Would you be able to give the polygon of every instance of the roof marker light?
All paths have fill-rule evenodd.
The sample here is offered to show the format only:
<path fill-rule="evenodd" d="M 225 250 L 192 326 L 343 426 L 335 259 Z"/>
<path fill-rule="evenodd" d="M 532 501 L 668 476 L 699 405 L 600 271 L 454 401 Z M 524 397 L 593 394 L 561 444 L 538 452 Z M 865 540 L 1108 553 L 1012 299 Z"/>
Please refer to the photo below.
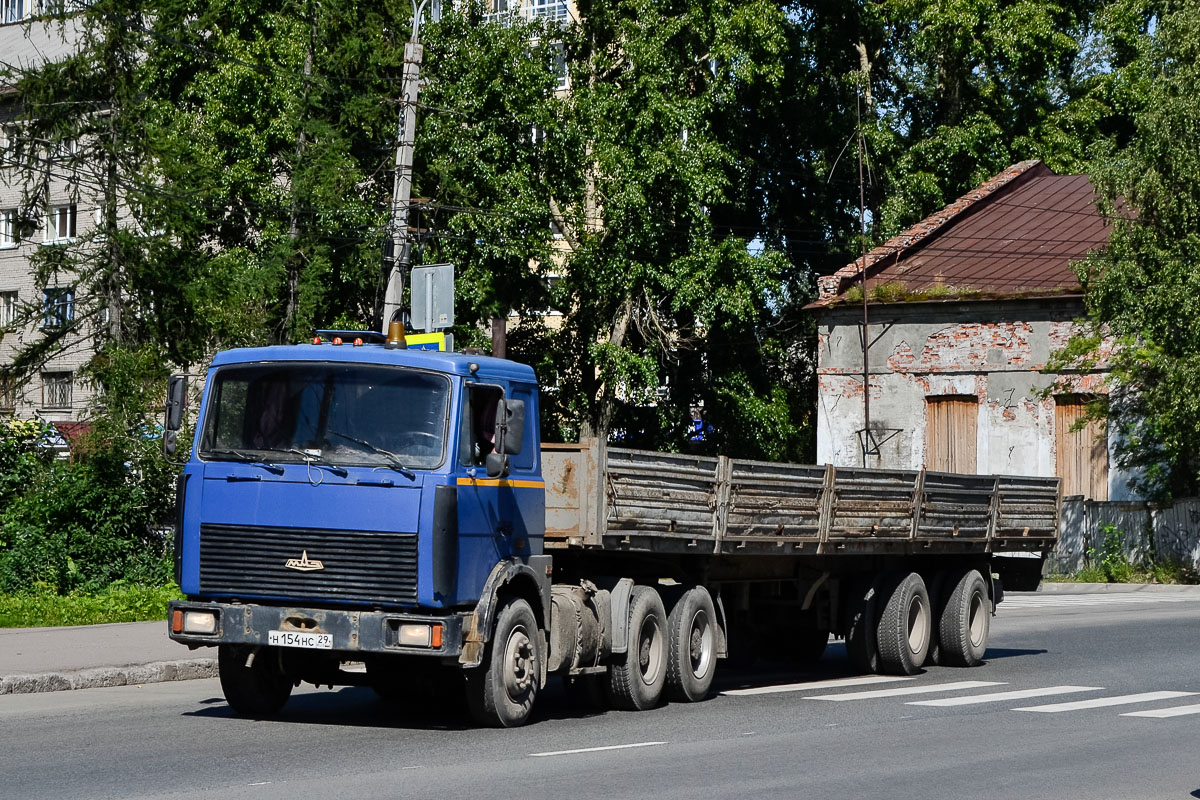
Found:
<path fill-rule="evenodd" d="M 340 346 L 343 342 L 344 341 L 340 338 L 342 337 L 334 337 L 332 341 L 332 344 L 336 346 Z"/>
<path fill-rule="evenodd" d="M 356 337 L 353 342 L 353 346 L 358 347 L 363 345 L 363 341 L 361 337 Z"/>
<path fill-rule="evenodd" d="M 314 336 L 311 343 L 314 345 L 320 345 L 322 340 L 319 336 Z"/>

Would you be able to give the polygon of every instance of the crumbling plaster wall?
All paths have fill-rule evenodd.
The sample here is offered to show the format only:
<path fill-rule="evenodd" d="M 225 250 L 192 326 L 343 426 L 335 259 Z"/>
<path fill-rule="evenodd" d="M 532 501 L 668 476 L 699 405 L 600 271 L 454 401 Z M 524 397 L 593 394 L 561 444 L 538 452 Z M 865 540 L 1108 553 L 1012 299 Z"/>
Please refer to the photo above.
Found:
<path fill-rule="evenodd" d="M 968 395 L 978 399 L 976 451 L 978 473 L 1055 475 L 1054 398 L 1040 398 L 1039 391 L 1057 385 L 1056 392 L 1104 392 L 1103 371 L 1062 377 L 1040 373 L 1053 351 L 1064 344 L 1083 311 L 1078 298 L 1048 298 L 1034 300 L 900 303 L 870 307 L 871 431 L 878 453 L 867 457 L 867 466 L 916 469 L 926 465 L 927 396 Z M 842 466 L 862 466 L 861 432 L 863 428 L 861 307 L 841 306 L 822 310 L 818 325 L 818 368 L 817 461 Z M 1115 469 L 1110 436 L 1110 499 L 1129 499 L 1126 478 Z"/>

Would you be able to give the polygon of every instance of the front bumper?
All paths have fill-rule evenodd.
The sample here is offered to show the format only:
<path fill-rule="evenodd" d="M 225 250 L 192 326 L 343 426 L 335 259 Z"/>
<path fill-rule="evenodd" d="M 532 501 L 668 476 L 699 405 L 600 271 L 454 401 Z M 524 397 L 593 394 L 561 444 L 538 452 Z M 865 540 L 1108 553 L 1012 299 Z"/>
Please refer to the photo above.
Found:
<path fill-rule="evenodd" d="M 169 604 L 168 623 L 170 638 L 193 647 L 226 644 L 267 645 L 270 631 L 284 631 L 309 634 L 328 634 L 332 636 L 332 652 L 354 654 L 396 654 L 457 659 L 462 654 L 465 622 L 470 614 L 425 615 L 399 612 L 355 611 L 190 601 L 174 601 Z M 398 642 L 400 625 L 441 625 L 440 646 L 404 646 Z M 179 625 L 182 615 L 190 611 L 211 612 L 216 614 L 215 630 L 211 633 L 185 633 Z"/>

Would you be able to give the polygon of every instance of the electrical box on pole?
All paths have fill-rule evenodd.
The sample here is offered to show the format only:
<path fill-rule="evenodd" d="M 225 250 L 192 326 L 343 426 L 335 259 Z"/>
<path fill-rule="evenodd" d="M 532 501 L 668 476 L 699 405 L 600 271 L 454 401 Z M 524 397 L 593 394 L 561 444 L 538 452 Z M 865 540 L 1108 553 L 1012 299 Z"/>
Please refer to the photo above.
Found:
<path fill-rule="evenodd" d="M 454 326 L 454 268 L 452 264 L 438 264 L 414 267 L 411 272 L 410 282 L 411 306 L 411 324 L 414 329 L 430 332 Z"/>

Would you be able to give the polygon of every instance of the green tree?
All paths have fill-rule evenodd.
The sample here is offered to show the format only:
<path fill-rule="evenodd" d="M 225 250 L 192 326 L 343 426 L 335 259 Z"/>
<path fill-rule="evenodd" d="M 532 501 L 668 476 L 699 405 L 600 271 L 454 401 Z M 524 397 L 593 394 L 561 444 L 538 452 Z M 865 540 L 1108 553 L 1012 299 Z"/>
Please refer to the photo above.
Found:
<path fill-rule="evenodd" d="M 1118 462 L 1141 475 L 1137 483 L 1144 492 L 1162 498 L 1192 494 L 1200 490 L 1200 462 L 1194 442 L 1200 427 L 1200 290 L 1200 154 L 1194 134 L 1200 121 L 1200 104 L 1193 91 L 1200 78 L 1200 3 L 1185 2 L 1162 5 L 1154 4 L 1123 7 L 1122 43 L 1132 43 L 1134 59 L 1119 73 L 1136 133 L 1125 146 L 1107 140 L 1098 145 L 1092 172 L 1115 224 L 1108 249 L 1079 268 L 1093 329 L 1070 344 L 1064 359 L 1095 363 L 1105 335 L 1116 341 L 1110 357 L 1110 393 L 1095 413 L 1106 414 L 1118 433 Z M 1142 29 L 1139 36 L 1128 35 L 1129 28 Z"/>

